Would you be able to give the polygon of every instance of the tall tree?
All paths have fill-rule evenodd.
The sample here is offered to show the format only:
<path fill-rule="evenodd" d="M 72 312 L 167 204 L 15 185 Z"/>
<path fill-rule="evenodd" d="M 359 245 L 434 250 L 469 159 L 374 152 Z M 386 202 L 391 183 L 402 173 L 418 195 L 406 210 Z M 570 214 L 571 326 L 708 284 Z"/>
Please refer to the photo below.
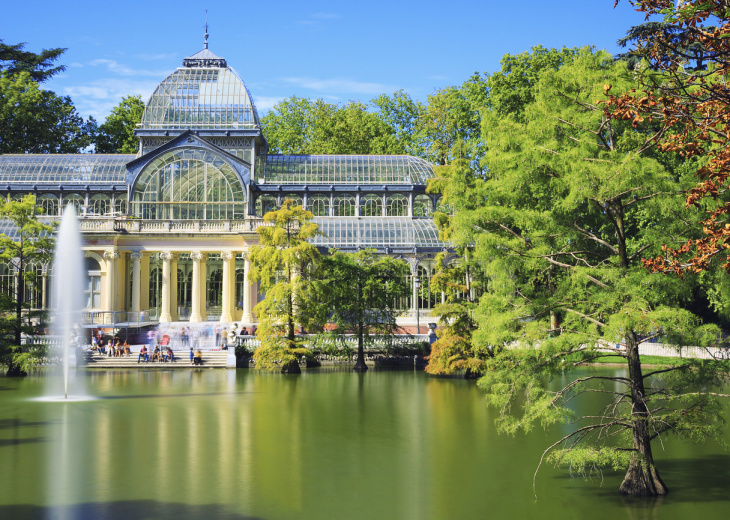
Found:
<path fill-rule="evenodd" d="M 48 263 L 52 253 L 54 241 L 52 237 L 53 227 L 39 221 L 37 217 L 42 213 L 42 209 L 35 204 L 35 196 L 27 195 L 20 201 L 8 201 L 0 204 L 0 217 L 10 221 L 16 229 L 16 236 L 12 237 L 0 233 L 0 259 L 14 270 L 16 283 L 14 294 L 4 294 L 0 299 L 0 359 L 7 367 L 7 376 L 24 376 L 36 360 L 30 347 L 23 345 L 22 336 L 35 330 L 23 321 L 29 311 L 29 307 L 25 300 L 26 286 L 37 283 L 35 270 L 28 270 L 29 263 Z"/>
<path fill-rule="evenodd" d="M 297 348 L 296 331 L 299 326 L 308 329 L 324 322 L 326 307 L 314 297 L 314 282 L 320 259 L 319 251 L 307 241 L 319 233 L 317 225 L 312 222 L 313 214 L 296 205 L 294 201 L 286 199 L 279 210 L 266 213 L 263 218 L 266 225 L 258 227 L 259 244 L 251 248 L 251 280 L 260 282 L 260 286 L 265 292 L 265 297 L 254 309 L 259 319 L 259 324 L 256 333 L 262 344 L 253 354 L 258 368 L 271 368 L 281 363 L 281 373 L 300 373 L 299 357 L 306 352 Z"/>
<path fill-rule="evenodd" d="M 679 365 L 645 371 L 638 347 L 652 336 L 664 334 L 672 344 L 707 344 L 716 338 L 717 326 L 701 325 L 685 300 L 688 284 L 676 278 L 655 277 L 640 268 L 640 255 L 658 250 L 662 242 L 692 232 L 677 215 L 681 210 L 674 195 L 689 182 L 657 161 L 652 145 L 655 129 L 650 125 L 632 126 L 630 122 L 608 120 L 597 102 L 607 81 L 624 93 L 636 85 L 624 62 L 614 62 L 608 54 L 583 49 L 570 64 L 540 73 L 533 102 L 526 106 L 521 119 L 484 112 L 483 129 L 489 168 L 462 196 L 482 203 L 454 215 L 452 236 L 458 246 L 471 246 L 475 263 L 480 264 L 489 282 L 473 314 L 478 325 L 472 342 L 489 352 L 480 384 L 499 413 L 498 427 L 503 431 L 530 430 L 535 423 L 547 425 L 575 420 L 576 427 L 545 451 L 550 460 L 582 472 L 604 466 L 627 469 L 619 492 L 636 496 L 662 495 L 668 491 L 653 462 L 652 441 L 670 434 L 698 439 L 716 436 L 722 426 L 717 399 L 709 389 L 729 373 L 726 362 L 683 359 Z M 609 359 L 626 364 L 627 375 L 593 374 L 569 377 L 569 371 L 581 363 Z M 575 417 L 569 403 L 594 390 L 609 397 L 610 407 Z M 566 383 L 556 391 L 545 387 L 545 378 L 558 373 Z"/>
<path fill-rule="evenodd" d="M 686 206 L 704 210 L 707 214 L 697 222 L 696 226 L 703 236 L 688 240 L 682 245 L 670 243 L 659 254 L 645 261 L 646 267 L 659 272 L 674 272 L 680 275 L 709 269 L 716 263 L 723 262 L 722 267 L 730 274 L 730 250 L 728 246 L 730 205 L 728 186 L 730 179 L 730 88 L 726 85 L 730 69 L 730 11 L 725 0 L 684 0 L 676 2 L 668 0 L 642 0 L 631 4 L 648 16 L 658 16 L 662 23 L 646 24 L 638 31 L 631 31 L 630 38 L 634 45 L 630 54 L 644 58 L 646 66 L 637 68 L 642 95 L 638 96 L 612 90 L 606 112 L 613 118 L 632 121 L 636 126 L 648 120 L 660 128 L 655 137 L 661 150 L 676 153 L 685 158 L 699 158 L 697 176 L 700 182 L 685 192 Z M 713 23 L 713 27 L 702 27 L 705 22 Z"/>
<path fill-rule="evenodd" d="M 421 125 L 421 121 L 426 107 L 421 103 L 412 99 L 410 95 L 403 90 L 399 90 L 390 95 L 383 94 L 371 100 L 371 104 L 378 110 L 381 119 L 394 130 L 395 137 L 399 145 L 399 152 L 418 157 L 426 157 L 425 143 Z"/>
<path fill-rule="evenodd" d="M 6 72 L 0 73 L 0 153 L 77 153 L 90 145 L 95 126 L 93 119 L 85 121 L 78 114 L 69 96 L 59 97 L 53 92 L 40 89 L 29 72 L 24 71 L 12 76 Z"/>
<path fill-rule="evenodd" d="M 325 298 L 329 305 L 329 321 L 336 325 L 336 332 L 347 333 L 354 332 L 358 339 L 358 347 L 357 360 L 353 370 L 363 372 L 367 370 L 364 353 L 364 345 L 370 334 L 393 336 L 399 328 L 395 320 L 401 311 L 397 307 L 396 302 L 398 298 L 406 296 L 410 290 L 406 281 L 409 268 L 405 262 L 388 256 L 379 256 L 372 250 L 363 250 L 356 253 L 347 253 L 336 251 L 323 259 L 321 282 Z"/>
<path fill-rule="evenodd" d="M 140 95 L 123 97 L 119 104 L 112 109 L 112 111 L 103 124 L 99 125 L 98 131 L 93 138 L 96 153 L 120 153 L 129 154 L 136 153 L 139 148 L 139 140 L 134 135 L 134 131 L 137 125 L 142 120 L 145 104 Z"/>
<path fill-rule="evenodd" d="M 24 50 L 26 43 L 12 44 L 5 44 L 0 38 L 0 72 L 5 72 L 12 76 L 16 75 L 22 72 L 27 72 L 33 81 L 41 83 L 49 79 L 55 75 L 65 70 L 65 66 L 55 64 L 59 58 L 67 49 L 63 48 L 45 49 L 39 53 L 35 53 Z"/>

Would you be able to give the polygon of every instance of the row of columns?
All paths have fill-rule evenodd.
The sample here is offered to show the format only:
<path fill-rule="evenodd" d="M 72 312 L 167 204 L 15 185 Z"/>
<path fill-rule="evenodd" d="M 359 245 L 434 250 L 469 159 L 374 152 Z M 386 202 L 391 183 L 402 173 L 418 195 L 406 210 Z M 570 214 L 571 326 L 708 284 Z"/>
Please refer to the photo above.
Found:
<path fill-rule="evenodd" d="M 162 263 L 161 311 L 159 322 L 177 321 L 177 262 L 180 254 L 173 252 L 163 252 L 159 255 Z M 206 321 L 207 317 L 205 301 L 207 285 L 206 272 L 207 254 L 199 251 L 192 251 L 190 255 L 192 262 L 192 295 L 190 322 Z M 222 312 L 220 321 L 227 323 L 233 321 L 235 293 L 235 265 L 236 251 L 222 251 L 221 256 L 223 261 L 222 280 Z M 142 311 L 142 252 L 131 252 L 132 270 L 131 310 L 136 314 Z M 104 254 L 107 265 L 106 310 L 115 310 L 115 301 L 118 278 L 115 267 L 116 261 L 121 255 L 116 251 L 108 251 Z M 243 308 L 242 322 L 253 323 L 251 284 L 249 279 L 250 263 L 247 253 L 244 253 Z"/>

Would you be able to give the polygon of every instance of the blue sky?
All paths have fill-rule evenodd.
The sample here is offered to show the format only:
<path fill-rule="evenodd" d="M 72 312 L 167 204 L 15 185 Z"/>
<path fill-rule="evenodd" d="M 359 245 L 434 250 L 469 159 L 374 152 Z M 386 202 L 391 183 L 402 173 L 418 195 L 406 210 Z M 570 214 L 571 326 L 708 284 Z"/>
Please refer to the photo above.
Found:
<path fill-rule="evenodd" d="M 538 44 L 549 47 L 593 45 L 613 53 L 619 51 L 615 41 L 644 19 L 624 0 L 614 10 L 613 0 L 509 1 L 386 1 L 351 2 L 341 1 L 283 1 L 253 2 L 220 0 L 160 2 L 155 0 L 99 1 L 32 1 L 4 3 L 0 20 L 0 37 L 7 43 L 27 42 L 30 51 L 53 47 L 68 47 L 61 60 L 69 68 L 45 86 L 63 95 L 70 95 L 82 117 L 92 115 L 101 122 L 124 95 L 141 94 L 145 102 L 160 81 L 181 64 L 182 59 L 202 49 L 205 14 L 207 8 L 211 50 L 228 61 L 248 85 L 260 113 L 264 113 L 278 101 L 294 95 L 341 103 L 350 100 L 368 101 L 379 94 L 403 89 L 422 102 L 437 89 L 462 83 L 474 72 L 498 71 L 501 56 L 523 52 Z"/>

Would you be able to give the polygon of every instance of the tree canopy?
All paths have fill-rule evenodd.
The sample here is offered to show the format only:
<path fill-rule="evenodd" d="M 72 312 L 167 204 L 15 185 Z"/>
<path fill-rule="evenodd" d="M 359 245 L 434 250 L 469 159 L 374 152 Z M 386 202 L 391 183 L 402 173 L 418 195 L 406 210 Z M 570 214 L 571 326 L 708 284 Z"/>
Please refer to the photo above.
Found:
<path fill-rule="evenodd" d="M 141 122 L 145 107 L 145 104 L 140 95 L 123 97 L 119 104 L 112 109 L 112 111 L 103 124 L 99 125 L 97 132 L 93 138 L 96 153 L 117 153 L 132 154 L 137 152 L 139 148 L 139 139 L 134 136 L 136 125 Z"/>
<path fill-rule="evenodd" d="M 469 252 L 465 265 L 480 267 L 469 276 L 482 278 L 471 317 L 477 324 L 468 337 L 461 333 L 457 351 L 436 365 L 445 368 L 472 354 L 484 376 L 479 382 L 500 414 L 498 425 L 504 431 L 530 430 L 535 423 L 546 425 L 572 420 L 571 401 L 587 392 L 605 392 L 611 396 L 611 407 L 590 417 L 578 417 L 578 427 L 547 451 L 553 461 L 580 471 L 606 466 L 628 470 L 620 492 L 645 496 L 667 492 L 654 466 L 651 449 L 653 439 L 672 433 L 697 438 L 716 436 L 721 425 L 716 398 L 706 392 L 685 392 L 703 378 L 710 386 L 728 373 L 724 362 L 688 360 L 677 367 L 643 373 L 638 345 L 662 334 L 675 344 L 706 344 L 716 339 L 717 327 L 700 323 L 688 298 L 688 282 L 666 277 L 657 277 L 640 268 L 642 255 L 659 251 L 660 245 L 695 232 L 680 216 L 683 211 L 675 196 L 692 181 L 688 169 L 669 169 L 652 145 L 656 129 L 650 124 L 637 125 L 607 118 L 599 102 L 607 81 L 624 93 L 636 86 L 625 62 L 616 62 L 606 53 L 582 49 L 560 67 L 543 67 L 521 113 L 482 111 L 482 138 L 486 146 L 484 174 L 465 174 L 466 164 L 454 163 L 434 181 L 454 213 L 436 217 L 443 233 L 460 249 Z M 626 376 L 593 375 L 565 379 L 568 383 L 553 391 L 544 385 L 544 378 L 604 358 L 623 362 L 629 371 Z"/>
<path fill-rule="evenodd" d="M 696 228 L 703 236 L 688 239 L 682 244 L 668 242 L 663 250 L 645 261 L 645 266 L 657 272 L 674 272 L 680 275 L 711 269 L 713 264 L 722 261 L 724 269 L 730 273 L 730 224 L 726 223 L 730 208 L 727 189 L 730 178 L 730 142 L 728 136 L 730 121 L 730 91 L 726 82 L 730 67 L 730 44 L 727 35 L 730 30 L 730 14 L 726 2 L 721 0 L 702 1 L 690 0 L 675 3 L 668 0 L 644 0 L 630 3 L 648 16 L 657 16 L 662 21 L 645 24 L 638 30 L 631 31 L 626 43 L 633 44 L 630 55 L 644 60 L 643 65 L 636 68 L 641 95 L 616 91 L 609 82 L 606 86 L 609 95 L 606 112 L 610 117 L 633 122 L 634 126 L 649 121 L 656 126 L 655 140 L 661 150 L 676 154 L 685 159 L 695 159 L 696 171 L 699 182 L 684 192 L 686 207 L 702 209 L 706 214 L 696 220 Z M 702 26 L 709 21 L 713 26 Z"/>
<path fill-rule="evenodd" d="M 297 327 L 308 329 L 324 324 L 326 316 L 322 314 L 326 309 L 314 295 L 313 277 L 320 259 L 319 251 L 306 240 L 319 234 L 317 225 L 312 222 L 313 214 L 305 210 L 290 199 L 286 199 L 280 209 L 266 213 L 263 218 L 266 225 L 258 227 L 259 243 L 251 248 L 251 281 L 259 281 L 261 289 L 265 292 L 265 298 L 256 305 L 254 310 L 259 318 L 259 324 L 256 333 L 262 344 L 254 353 L 257 367 L 268 368 L 280 365 L 283 373 L 300 373 L 299 356 L 307 354 L 306 349 L 298 349 L 296 338 Z"/>
<path fill-rule="evenodd" d="M 17 229 L 17 238 L 12 238 L 0 233 L 0 261 L 4 262 L 14 270 L 17 276 L 14 291 L 0 294 L 0 361 L 7 366 L 7 374 L 13 376 L 24 375 L 39 360 L 32 346 L 22 345 L 22 334 L 34 334 L 35 330 L 28 321 L 24 322 L 24 317 L 29 317 L 29 306 L 25 300 L 26 286 L 33 286 L 41 282 L 36 279 L 36 271 L 27 267 L 32 263 L 47 264 L 50 260 L 54 244 L 52 236 L 54 228 L 39 221 L 38 217 L 43 210 L 35 204 L 35 196 L 27 195 L 21 200 L 4 201 L 0 206 L 0 218 L 10 220 Z"/>
<path fill-rule="evenodd" d="M 45 49 L 39 53 L 35 53 L 24 50 L 26 43 L 10 44 L 6 44 L 0 38 L 0 73 L 5 72 L 12 77 L 22 72 L 27 72 L 32 80 L 38 83 L 42 83 L 57 74 L 65 70 L 65 65 L 56 65 L 56 62 L 67 49 L 63 48 Z"/>

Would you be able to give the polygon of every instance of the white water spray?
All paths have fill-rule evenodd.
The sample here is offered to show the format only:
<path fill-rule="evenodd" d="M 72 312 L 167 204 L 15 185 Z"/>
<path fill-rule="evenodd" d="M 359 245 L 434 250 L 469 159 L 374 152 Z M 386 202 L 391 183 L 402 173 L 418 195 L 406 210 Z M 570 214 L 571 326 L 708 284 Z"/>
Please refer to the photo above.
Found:
<path fill-rule="evenodd" d="M 69 399 L 70 366 L 76 366 L 77 353 L 80 354 L 80 347 L 85 341 L 85 335 L 80 327 L 84 291 L 83 259 L 78 221 L 73 205 L 69 204 L 64 211 L 57 236 L 53 262 L 53 281 L 52 296 L 54 304 L 52 333 L 61 339 L 63 352 L 63 389 L 64 399 Z M 76 396 L 84 396 L 84 389 L 80 388 L 81 378 L 76 378 L 74 389 Z"/>

